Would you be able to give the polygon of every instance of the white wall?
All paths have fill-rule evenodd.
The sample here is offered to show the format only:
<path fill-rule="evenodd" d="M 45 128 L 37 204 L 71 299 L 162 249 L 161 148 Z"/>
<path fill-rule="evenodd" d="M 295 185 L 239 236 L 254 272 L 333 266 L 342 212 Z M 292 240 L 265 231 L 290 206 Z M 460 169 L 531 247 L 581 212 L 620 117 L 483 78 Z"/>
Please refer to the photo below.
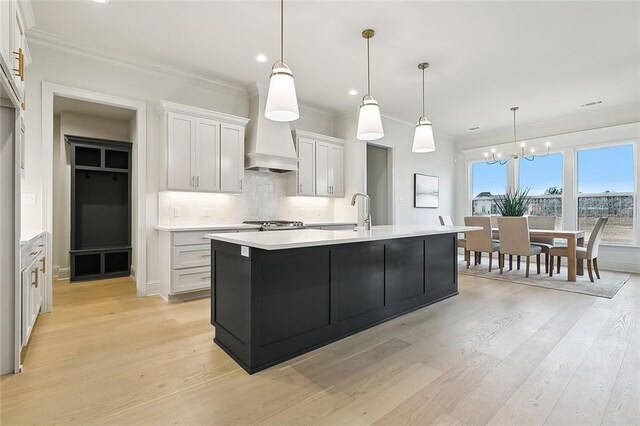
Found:
<path fill-rule="evenodd" d="M 158 221 L 158 201 L 159 183 L 166 171 L 160 169 L 162 149 L 161 118 L 159 114 L 160 101 L 165 100 L 245 117 L 248 113 L 248 100 L 246 90 L 220 85 L 202 80 L 176 76 L 118 63 L 96 56 L 53 46 L 31 39 L 29 46 L 34 63 L 28 68 L 27 90 L 30 101 L 26 114 L 26 168 L 22 191 L 36 193 L 36 205 L 29 206 L 22 218 L 25 229 L 42 230 L 44 226 L 42 198 L 43 188 L 41 171 L 43 162 L 41 146 L 41 82 L 50 82 L 107 94 L 143 101 L 147 103 L 147 209 L 146 213 L 147 285 L 158 283 L 158 234 L 155 228 Z M 331 114 L 302 106 L 300 119 L 291 127 L 332 135 L 333 121 Z M 304 208 L 308 207 L 303 202 L 297 202 Z"/>
<path fill-rule="evenodd" d="M 69 145 L 65 142 L 64 135 L 70 135 L 124 141 L 130 141 L 131 127 L 131 121 L 92 116 L 67 112 L 63 112 L 54 116 L 53 183 L 53 231 L 52 235 L 53 245 L 53 275 L 66 279 L 69 275 L 70 221 L 70 152 Z"/>
<path fill-rule="evenodd" d="M 450 137 L 435 130 L 436 152 L 415 155 L 411 150 L 415 125 L 383 117 L 384 138 L 372 143 L 392 148 L 394 178 L 393 193 L 394 224 L 416 224 L 439 225 L 438 215 L 452 215 L 454 211 L 454 198 L 453 194 L 455 177 L 454 166 L 454 145 Z M 362 217 L 355 208 L 350 206 L 350 195 L 358 191 L 364 191 L 366 184 L 366 142 L 356 140 L 357 113 L 338 116 L 334 125 L 336 136 L 346 139 L 345 150 L 345 193 L 347 197 L 335 201 L 335 220 L 351 220 Z M 440 207 L 436 209 L 413 208 L 414 173 L 438 176 L 440 185 Z"/>

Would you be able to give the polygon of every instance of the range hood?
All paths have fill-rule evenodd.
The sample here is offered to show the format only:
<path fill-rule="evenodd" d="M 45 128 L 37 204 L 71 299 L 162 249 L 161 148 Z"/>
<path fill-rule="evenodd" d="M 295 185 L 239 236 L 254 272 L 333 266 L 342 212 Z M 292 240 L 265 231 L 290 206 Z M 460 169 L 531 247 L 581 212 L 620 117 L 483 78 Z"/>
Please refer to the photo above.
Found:
<path fill-rule="evenodd" d="M 266 100 L 266 89 L 255 84 L 249 88 L 249 122 L 246 129 L 245 156 L 245 170 L 260 170 L 276 172 L 286 172 L 298 170 L 298 160 L 289 122 L 277 122 L 269 120 L 264 116 Z"/>

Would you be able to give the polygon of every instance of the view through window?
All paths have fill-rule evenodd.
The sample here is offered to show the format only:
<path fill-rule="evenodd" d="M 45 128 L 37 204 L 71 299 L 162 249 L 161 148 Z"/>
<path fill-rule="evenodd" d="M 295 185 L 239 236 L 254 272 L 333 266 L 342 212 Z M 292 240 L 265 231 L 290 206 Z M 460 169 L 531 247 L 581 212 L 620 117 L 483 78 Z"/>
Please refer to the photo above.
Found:
<path fill-rule="evenodd" d="M 602 241 L 615 243 L 634 244 L 634 206 L 635 202 L 634 189 L 634 159 L 633 145 L 616 146 L 584 150 L 578 151 L 577 159 L 578 171 L 578 225 L 580 230 L 585 230 L 588 236 L 598 217 L 609 217 Z"/>
<path fill-rule="evenodd" d="M 498 214 L 495 203 L 495 197 L 499 194 L 504 194 L 507 186 L 507 166 L 498 164 L 488 164 L 485 162 L 472 163 L 472 215 L 481 215 Z"/>
<path fill-rule="evenodd" d="M 535 216 L 552 216 L 556 218 L 556 229 L 562 229 L 562 205 L 563 183 L 563 155 L 558 153 L 542 157 L 538 157 L 533 161 L 522 159 L 519 160 L 519 184 L 520 188 L 529 188 L 529 193 L 530 201 L 528 207 L 528 214 Z"/>

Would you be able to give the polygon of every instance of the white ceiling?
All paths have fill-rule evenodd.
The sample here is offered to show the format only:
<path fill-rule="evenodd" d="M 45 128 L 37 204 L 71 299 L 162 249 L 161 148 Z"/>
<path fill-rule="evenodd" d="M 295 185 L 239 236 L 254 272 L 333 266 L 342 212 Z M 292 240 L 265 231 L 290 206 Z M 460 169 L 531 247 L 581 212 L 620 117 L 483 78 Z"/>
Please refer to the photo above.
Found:
<path fill-rule="evenodd" d="M 520 105 L 518 120 L 523 125 L 583 114 L 579 105 L 594 100 L 605 100 L 595 108 L 614 108 L 640 104 L 640 2 L 410 2 L 400 1 L 372 2 L 286 1 L 285 6 L 285 59 L 295 74 L 299 101 L 334 111 L 356 108 L 366 88 L 366 50 L 360 34 L 365 27 L 375 28 L 377 34 L 371 41 L 372 93 L 378 100 L 384 113 L 413 123 L 420 114 L 420 73 L 416 65 L 423 60 L 432 63 L 426 74 L 427 114 L 436 129 L 457 137 L 469 135 L 468 127 L 479 126 L 483 131 L 510 126 L 512 105 Z M 243 85 L 256 81 L 267 84 L 271 63 L 277 58 L 279 46 L 279 1 L 214 1 L 109 1 L 103 4 L 92 1 L 37 1 L 32 1 L 37 30 L 111 50 L 140 59 Z M 270 60 L 261 64 L 254 59 L 258 53 L 265 53 Z M 361 92 L 356 97 L 346 94 L 352 87 Z"/>

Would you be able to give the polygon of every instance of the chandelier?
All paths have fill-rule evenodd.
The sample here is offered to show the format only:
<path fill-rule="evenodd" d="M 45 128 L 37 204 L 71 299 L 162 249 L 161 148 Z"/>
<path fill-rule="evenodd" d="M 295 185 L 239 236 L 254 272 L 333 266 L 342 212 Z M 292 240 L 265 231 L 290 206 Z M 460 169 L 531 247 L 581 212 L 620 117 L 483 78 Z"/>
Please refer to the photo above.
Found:
<path fill-rule="evenodd" d="M 527 154 L 526 145 L 523 141 L 520 145 L 520 150 L 518 150 L 513 154 L 503 157 L 501 153 L 497 152 L 495 148 L 491 149 L 491 153 L 485 152 L 484 154 L 485 160 L 487 164 L 494 164 L 498 163 L 502 166 L 512 159 L 516 160 L 520 158 L 530 161 L 532 161 L 537 157 L 544 157 L 550 154 L 550 142 L 545 143 L 546 151 L 544 154 L 536 154 L 535 148 L 530 148 Z M 515 106 L 510 108 L 513 113 L 513 124 L 514 144 L 517 144 L 516 121 L 516 112 L 520 107 Z"/>

